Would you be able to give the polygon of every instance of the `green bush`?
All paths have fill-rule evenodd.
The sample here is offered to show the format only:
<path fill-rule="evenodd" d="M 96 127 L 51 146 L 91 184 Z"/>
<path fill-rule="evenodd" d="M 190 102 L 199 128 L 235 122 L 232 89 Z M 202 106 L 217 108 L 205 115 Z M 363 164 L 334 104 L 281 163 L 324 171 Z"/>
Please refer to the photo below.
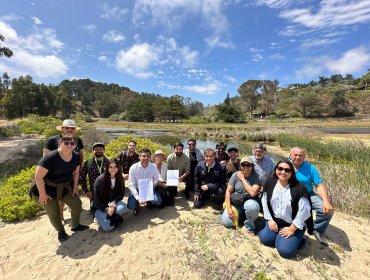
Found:
<path fill-rule="evenodd" d="M 34 134 L 43 135 L 47 137 L 57 134 L 56 126 L 61 124 L 61 120 L 51 117 L 43 117 L 35 115 L 28 115 L 27 119 L 19 121 L 18 125 L 21 132 L 21 133 L 28 134 Z"/>
<path fill-rule="evenodd" d="M 204 117 L 200 116 L 194 116 L 189 119 L 185 119 L 183 122 L 185 123 L 183 124 L 206 124 L 210 122 L 210 120 Z"/>
<path fill-rule="evenodd" d="M 0 139 L 2 138 L 9 137 L 13 136 L 20 135 L 20 133 L 19 128 L 15 125 L 7 125 L 3 126 L 0 126 Z"/>
<path fill-rule="evenodd" d="M 0 188 L 0 218 L 5 221 L 9 222 L 21 219 L 30 218 L 34 216 L 41 208 L 32 200 L 30 198 L 28 194 L 30 187 L 32 183 L 36 167 L 36 166 L 31 167 L 22 171 L 18 174 L 10 178 L 6 181 L 5 185 Z"/>

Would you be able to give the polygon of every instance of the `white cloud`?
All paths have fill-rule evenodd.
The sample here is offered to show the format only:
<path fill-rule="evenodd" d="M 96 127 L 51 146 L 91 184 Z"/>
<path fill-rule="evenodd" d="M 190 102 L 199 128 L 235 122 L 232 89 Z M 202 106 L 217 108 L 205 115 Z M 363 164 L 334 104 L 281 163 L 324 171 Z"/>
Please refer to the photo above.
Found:
<path fill-rule="evenodd" d="M 334 43 L 339 41 L 339 39 L 329 39 L 325 38 L 321 39 L 311 39 L 313 38 L 306 40 L 302 43 L 301 48 L 304 50 L 315 48 L 323 46 L 328 46 Z"/>
<path fill-rule="evenodd" d="M 127 50 L 121 50 L 117 53 L 116 60 L 116 68 L 120 71 L 128 73 L 134 75 L 139 78 L 148 78 L 154 75 L 151 71 L 147 70 L 152 66 L 152 64 L 158 60 L 158 55 L 155 48 L 146 43 L 141 44 L 136 44 Z"/>
<path fill-rule="evenodd" d="M 13 76 L 20 75 L 30 75 L 34 77 L 46 78 L 49 77 L 57 77 L 66 73 L 68 69 L 68 67 L 62 59 L 54 54 L 63 48 L 63 43 L 57 39 L 55 31 L 51 29 L 41 29 L 35 28 L 33 32 L 26 37 L 19 36 L 15 30 L 9 25 L 1 21 L 0 22 L 0 29 L 6 40 L 6 45 L 13 50 L 14 54 L 12 58 L 1 65 L 2 70 L 7 69 L 7 72 Z"/>
<path fill-rule="evenodd" d="M 336 26 L 344 26 L 365 23 L 370 20 L 370 1 L 362 0 L 356 0 L 352 1 L 344 0 L 324 0 L 320 2 L 319 8 L 317 11 L 312 8 L 300 8 L 282 11 L 280 16 L 294 23 L 302 25 L 308 28 L 326 28 Z"/>
<path fill-rule="evenodd" d="M 196 1 L 190 0 L 173 0 L 169 1 L 165 0 L 138 0 L 135 5 L 133 13 L 133 19 L 134 23 L 147 27 L 149 25 L 160 25 L 165 27 L 167 31 L 171 32 L 175 29 L 180 28 L 188 15 L 200 17 L 199 24 L 210 31 L 211 31 L 211 35 L 206 38 L 205 41 L 211 50 L 216 47 L 225 48 L 230 48 L 234 47 L 228 38 L 221 38 L 229 31 L 229 22 L 227 18 L 223 13 L 224 6 L 228 4 L 221 0 L 200 0 Z M 146 15 L 150 15 L 149 20 L 148 21 Z"/>
<path fill-rule="evenodd" d="M 41 25 L 44 23 L 37 17 L 34 16 L 32 17 L 31 18 L 36 25 Z"/>
<path fill-rule="evenodd" d="M 268 58 L 272 60 L 283 60 L 287 57 L 286 56 L 280 53 L 277 53 L 270 55 Z"/>
<path fill-rule="evenodd" d="M 205 84 L 201 85 L 184 86 L 183 88 L 184 90 L 196 93 L 208 95 L 213 95 L 219 92 L 221 89 L 220 83 L 217 81 L 214 81 L 210 82 L 206 82 Z"/>
<path fill-rule="evenodd" d="M 109 42 L 118 43 L 116 42 L 124 41 L 125 39 L 124 35 L 121 33 L 117 31 L 112 30 L 110 31 L 109 31 L 103 35 L 103 40 Z"/>
<path fill-rule="evenodd" d="M 16 21 L 24 18 L 21 18 L 23 17 L 18 16 L 13 13 L 10 14 L 1 16 L 0 17 L 0 21 L 4 21 L 7 22 L 12 21 Z"/>
<path fill-rule="evenodd" d="M 108 59 L 109 58 L 105 55 L 100 55 L 99 57 L 98 55 L 98 60 L 102 62 L 106 62 Z"/>
<path fill-rule="evenodd" d="M 234 83 L 237 81 L 236 78 L 232 77 L 233 76 L 226 75 L 225 78 L 226 79 L 231 82 Z"/>
<path fill-rule="evenodd" d="M 338 58 L 334 58 L 327 56 L 323 56 L 310 59 L 309 63 L 303 66 L 300 70 L 296 71 L 297 77 L 300 79 L 315 78 L 328 72 L 331 74 L 345 74 L 349 73 L 353 74 L 362 72 L 367 69 L 370 62 L 370 51 L 363 46 L 362 46 L 349 50 L 345 52 Z"/>
<path fill-rule="evenodd" d="M 370 51 L 363 46 L 362 46 L 346 51 L 340 58 L 336 59 L 332 59 L 327 62 L 326 67 L 333 73 L 338 73 L 342 74 L 363 72 L 362 71 L 369 67 L 370 61 Z"/>
<path fill-rule="evenodd" d="M 92 33 L 97 29 L 96 25 L 92 24 L 87 24 L 89 25 L 83 25 L 82 28 L 87 31 L 87 32 Z"/>
<path fill-rule="evenodd" d="M 283 8 L 288 6 L 293 3 L 298 2 L 295 0 L 256 0 L 256 4 L 259 5 L 265 5 L 270 7 L 271 8 Z"/>
<path fill-rule="evenodd" d="M 116 6 L 110 6 L 109 4 L 105 3 L 102 6 L 103 11 L 100 16 L 105 19 L 119 21 L 123 21 L 124 17 L 129 11 L 128 9 L 124 8 L 122 9 Z"/>
<path fill-rule="evenodd" d="M 197 51 L 191 51 L 189 47 L 187 46 L 180 48 L 180 52 L 186 65 L 186 66 L 191 67 L 197 64 L 197 61 L 199 56 L 199 52 Z"/>

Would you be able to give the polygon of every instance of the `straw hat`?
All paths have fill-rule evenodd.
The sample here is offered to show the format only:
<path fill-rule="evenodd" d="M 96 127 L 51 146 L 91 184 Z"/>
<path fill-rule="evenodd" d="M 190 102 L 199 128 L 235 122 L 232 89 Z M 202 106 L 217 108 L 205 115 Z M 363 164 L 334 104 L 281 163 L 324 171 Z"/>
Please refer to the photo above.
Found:
<path fill-rule="evenodd" d="M 165 161 L 166 157 L 163 151 L 161 150 L 156 150 L 154 154 L 154 156 L 160 155 L 163 156 L 163 157 Z"/>
<path fill-rule="evenodd" d="M 81 128 L 76 126 L 74 121 L 71 119 L 67 119 L 63 121 L 62 125 L 56 126 L 56 129 L 60 131 L 62 131 L 62 128 L 65 127 L 73 127 L 77 129 L 75 130 L 80 130 Z"/>

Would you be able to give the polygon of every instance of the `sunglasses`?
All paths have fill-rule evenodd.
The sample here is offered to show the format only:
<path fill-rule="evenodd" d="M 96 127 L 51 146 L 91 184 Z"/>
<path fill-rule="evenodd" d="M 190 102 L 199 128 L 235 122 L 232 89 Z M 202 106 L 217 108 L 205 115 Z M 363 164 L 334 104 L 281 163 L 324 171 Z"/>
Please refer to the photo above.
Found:
<path fill-rule="evenodd" d="M 189 142 L 188 146 L 195 146 L 195 144 L 190 144 Z"/>
<path fill-rule="evenodd" d="M 286 173 L 290 173 L 292 170 L 289 168 L 277 167 L 277 169 L 276 170 L 281 172 L 282 171 L 284 170 Z"/>
<path fill-rule="evenodd" d="M 75 130 L 77 128 L 73 127 L 63 127 L 64 129 L 71 130 Z"/>
<path fill-rule="evenodd" d="M 72 146 L 76 145 L 76 142 L 74 141 L 63 141 L 63 144 L 66 146 L 71 145 Z"/>
<path fill-rule="evenodd" d="M 241 167 L 244 168 L 250 168 L 253 166 L 250 164 L 241 164 Z"/>

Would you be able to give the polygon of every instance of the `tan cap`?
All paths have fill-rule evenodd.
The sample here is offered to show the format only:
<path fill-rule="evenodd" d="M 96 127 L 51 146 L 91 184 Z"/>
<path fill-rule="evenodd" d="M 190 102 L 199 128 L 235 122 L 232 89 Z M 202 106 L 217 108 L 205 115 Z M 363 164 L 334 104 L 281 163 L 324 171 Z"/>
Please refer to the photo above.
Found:
<path fill-rule="evenodd" d="M 253 164 L 253 163 L 252 159 L 248 156 L 247 157 L 243 157 L 240 161 L 240 164 L 247 163 L 245 162 L 252 164 Z"/>

